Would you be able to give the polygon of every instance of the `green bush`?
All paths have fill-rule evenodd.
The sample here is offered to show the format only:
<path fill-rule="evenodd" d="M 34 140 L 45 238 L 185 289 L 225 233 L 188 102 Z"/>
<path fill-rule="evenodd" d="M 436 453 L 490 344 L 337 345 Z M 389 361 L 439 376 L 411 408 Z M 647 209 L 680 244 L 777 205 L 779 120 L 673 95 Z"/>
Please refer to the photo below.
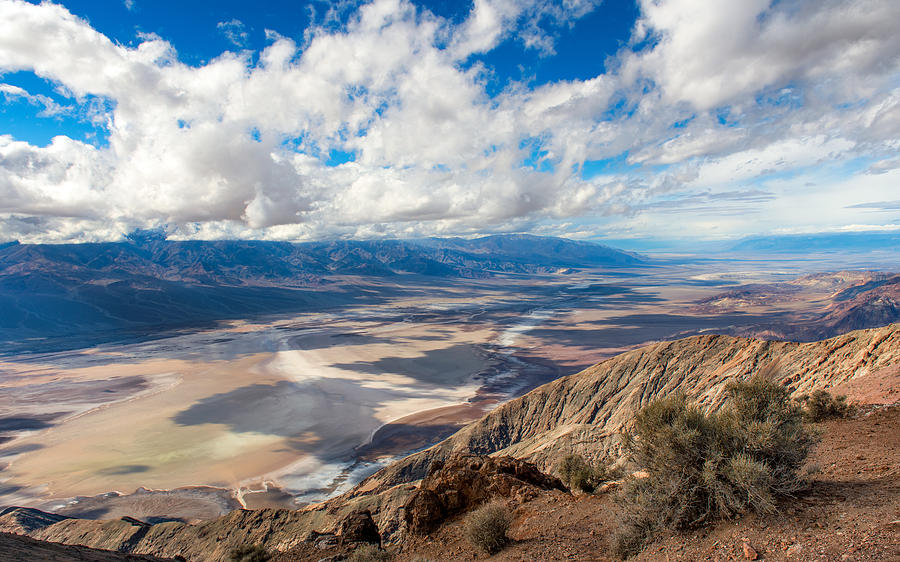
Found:
<path fill-rule="evenodd" d="M 610 472 L 607 466 L 595 466 L 589 463 L 582 457 L 576 454 L 569 454 L 561 459 L 557 466 L 557 471 L 561 479 L 569 488 L 573 490 L 577 489 L 587 493 L 591 493 L 601 484 L 610 479 Z"/>
<path fill-rule="evenodd" d="M 267 551 L 260 545 L 242 545 L 242 546 L 232 549 L 229 555 L 229 560 L 233 562 L 267 562 L 271 557 Z"/>
<path fill-rule="evenodd" d="M 819 422 L 831 418 L 844 418 L 849 416 L 854 412 L 854 407 L 847 402 L 847 397 L 843 395 L 834 396 L 824 390 L 817 390 L 811 395 L 801 395 L 797 399 L 803 408 L 803 415 L 805 420 L 811 422 Z"/>
<path fill-rule="evenodd" d="M 489 554 L 493 554 L 501 551 L 508 542 L 507 532 L 511 523 L 512 518 L 509 511 L 504 505 L 497 503 L 484 505 L 469 514 L 464 523 L 464 535 L 471 544 Z"/>
<path fill-rule="evenodd" d="M 367 544 L 359 547 L 347 558 L 348 562 L 389 562 L 392 558 L 391 554 L 371 544 Z"/>
<path fill-rule="evenodd" d="M 789 397 L 786 388 L 760 377 L 728 385 L 726 406 L 718 413 L 706 414 L 698 407 L 688 404 L 684 393 L 650 403 L 636 415 L 634 433 L 625 440 L 632 459 L 649 475 L 644 479 L 628 479 L 617 499 L 621 508 L 620 526 L 614 539 L 615 551 L 621 556 L 633 555 L 660 530 L 665 528 L 686 529 L 704 524 L 714 519 L 731 517 L 749 510 L 763 514 L 774 513 L 776 497 L 793 494 L 807 484 L 799 470 L 818 440 L 818 435 L 804 426 L 801 410 Z"/>

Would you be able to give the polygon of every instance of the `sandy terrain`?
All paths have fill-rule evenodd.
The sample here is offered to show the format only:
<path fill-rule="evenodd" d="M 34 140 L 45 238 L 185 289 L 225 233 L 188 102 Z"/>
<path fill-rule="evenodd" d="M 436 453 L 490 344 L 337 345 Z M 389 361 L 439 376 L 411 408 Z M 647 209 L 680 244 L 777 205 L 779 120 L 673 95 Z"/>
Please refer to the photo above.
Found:
<path fill-rule="evenodd" d="M 37 431 L 21 431 L 0 450 L 9 466 L 2 473 L 9 503 L 38 496 L 61 498 L 98 495 L 111 490 L 129 492 L 141 486 L 160 490 L 198 484 L 234 488 L 268 478 L 290 485 L 295 482 L 309 487 L 308 476 L 315 472 L 319 487 L 326 487 L 352 457 L 354 447 L 364 444 L 381 425 L 417 412 L 458 404 L 475 395 L 479 386 L 472 378 L 488 363 L 473 344 L 490 339 L 492 333 L 434 323 L 355 323 L 352 335 L 339 322 L 310 336 L 292 335 L 296 349 L 264 353 L 250 353 L 222 360 L 154 359 L 133 362 L 114 358 L 107 364 L 63 368 L 52 363 L 1 363 L 5 389 L 20 393 L 0 398 L 0 410 L 6 419 L 29 420 Z M 60 417 L 41 421 L 48 408 L 46 386 L 55 385 L 60 399 L 51 408 L 61 412 Z M 122 380 L 131 381 L 131 387 L 114 393 L 105 392 Z M 253 333 L 246 324 L 228 333 Z M 88 385 L 91 391 L 80 397 L 74 390 Z M 31 402 L 20 400 L 27 390 L 35 397 Z M 190 342 L 168 343 L 187 348 Z M 172 349 L 169 355 L 185 355 Z"/>
<path fill-rule="evenodd" d="M 723 290 L 721 283 L 741 283 L 790 278 L 796 272 L 787 267 L 761 272 L 755 262 L 719 272 L 707 264 L 646 270 L 450 281 L 440 285 L 407 285 L 403 295 L 388 303 L 333 312 L 225 324 L 217 329 L 184 333 L 169 338 L 0 361 L 0 505 L 27 505 L 84 516 L 132 510 L 148 517 L 203 518 L 230 509 L 233 504 L 294 506 L 298 502 L 317 501 L 349 487 L 392 458 L 433 443 L 512 396 L 646 342 L 727 329 L 817 304 L 813 298 L 728 314 L 699 314 L 695 302 Z M 140 487 L 165 491 L 193 485 L 223 488 L 209 496 L 189 490 L 107 498 L 103 494 L 114 491 L 129 494 Z"/>

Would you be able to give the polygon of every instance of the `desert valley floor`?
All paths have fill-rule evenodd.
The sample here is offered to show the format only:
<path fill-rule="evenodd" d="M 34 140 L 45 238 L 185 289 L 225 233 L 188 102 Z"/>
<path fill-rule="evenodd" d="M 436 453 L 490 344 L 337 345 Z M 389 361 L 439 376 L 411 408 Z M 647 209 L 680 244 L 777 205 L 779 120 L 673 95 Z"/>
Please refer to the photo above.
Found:
<path fill-rule="evenodd" d="M 388 288 L 369 280 L 367 290 L 392 294 L 376 303 L 310 313 L 227 322 L 205 329 L 182 330 L 154 340 L 123 335 L 97 347 L 0 356 L 0 505 L 25 505 L 80 517 L 111 518 L 128 515 L 151 521 L 207 519 L 239 507 L 295 507 L 343 492 L 387 462 L 440 440 L 500 403 L 534 387 L 650 341 L 672 339 L 700 333 L 770 334 L 817 319 L 838 290 L 864 283 L 870 274 L 851 272 L 792 280 L 803 272 L 837 270 L 830 261 L 661 262 L 654 267 L 432 282 L 413 276 Z M 726 292 L 750 284 L 753 288 L 792 286 L 789 297 L 775 298 L 773 290 L 762 298 L 738 298 Z"/>

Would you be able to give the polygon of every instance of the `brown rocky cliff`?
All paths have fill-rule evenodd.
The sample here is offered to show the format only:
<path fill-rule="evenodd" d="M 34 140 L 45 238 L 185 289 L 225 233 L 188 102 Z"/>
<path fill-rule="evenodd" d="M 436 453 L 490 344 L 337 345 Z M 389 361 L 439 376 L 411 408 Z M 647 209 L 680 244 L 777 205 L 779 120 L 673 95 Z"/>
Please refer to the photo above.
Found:
<path fill-rule="evenodd" d="M 543 474 L 531 463 L 510 457 L 493 457 L 457 454 L 449 457 L 446 462 L 434 462 L 427 475 L 404 507 L 404 516 L 407 527 L 411 532 L 427 533 L 447 519 L 470 510 L 497 497 L 515 497 L 521 501 L 536 497 L 541 490 L 569 491 L 558 478 Z"/>
<path fill-rule="evenodd" d="M 502 406 L 433 447 L 395 463 L 364 481 L 353 493 L 368 493 L 422 478 L 432 461 L 445 459 L 450 453 L 503 454 L 529 460 L 548 471 L 560 455 L 573 450 L 593 457 L 616 452 L 619 434 L 628 428 L 635 411 L 654 399 L 681 389 L 710 409 L 718 408 L 724 400 L 724 388 L 727 381 L 746 378 L 760 371 L 772 368 L 779 379 L 795 391 L 804 393 L 841 384 L 900 363 L 900 323 L 888 327 L 853 332 L 824 341 L 807 343 L 777 342 L 715 335 L 694 337 L 655 344 L 617 356 L 576 374 L 554 381 Z"/>
<path fill-rule="evenodd" d="M 47 513 L 33 508 L 15 507 L 11 507 L 0 511 L 0 532 L 24 535 L 36 531 L 58 522 L 68 519 L 68 517 L 51 513 Z"/>

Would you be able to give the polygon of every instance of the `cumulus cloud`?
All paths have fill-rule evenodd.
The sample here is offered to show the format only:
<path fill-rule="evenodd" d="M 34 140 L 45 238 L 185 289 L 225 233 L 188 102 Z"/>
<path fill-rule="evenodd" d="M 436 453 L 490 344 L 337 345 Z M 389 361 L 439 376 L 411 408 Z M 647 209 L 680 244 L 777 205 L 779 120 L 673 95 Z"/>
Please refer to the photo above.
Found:
<path fill-rule="evenodd" d="M 108 146 L 98 148 L 61 135 L 44 147 L 0 135 L 0 236 L 33 240 L 114 239 L 131 228 L 167 225 L 173 237 L 200 238 L 245 237 L 296 239 L 337 236 L 403 236 L 558 228 L 564 223 L 584 237 L 583 221 L 604 216 L 625 231 L 663 232 L 646 221 L 655 212 L 734 206 L 762 211 L 775 208 L 792 190 L 751 185 L 824 164 L 865 158 L 878 162 L 896 153 L 900 119 L 898 12 L 893 0 L 762 2 L 715 5 L 678 0 L 644 2 L 632 45 L 622 50 L 606 75 L 534 86 L 514 84 L 492 98 L 485 89 L 484 68 L 465 61 L 510 39 L 551 55 L 554 33 L 592 11 L 596 2 L 573 0 L 559 2 L 476 0 L 467 18 L 456 25 L 404 0 L 377 0 L 361 6 L 337 29 L 333 22 L 308 30 L 303 46 L 268 30 L 269 44 L 259 54 L 226 52 L 201 66 L 187 66 L 164 38 L 147 36 L 134 48 L 115 43 L 58 4 L 0 0 L 0 72 L 30 71 L 51 82 L 77 105 L 92 104 L 91 115 L 107 129 Z M 219 29 L 238 46 L 246 46 L 246 30 L 239 20 L 219 23 Z M 0 93 L 51 109 L 51 101 L 4 83 Z M 829 189 L 829 220 L 838 221 L 852 204 Z M 622 160 L 627 169 L 587 175 L 586 162 Z M 887 200 L 884 173 L 868 190 L 871 200 Z M 695 223 L 710 233 L 712 218 Z"/>
<path fill-rule="evenodd" d="M 527 48 L 537 50 L 548 55 L 554 52 L 554 29 L 568 26 L 591 11 L 599 5 L 600 0 L 565 0 L 561 2 L 549 2 L 542 0 L 475 0 L 470 15 L 459 29 L 455 30 L 451 49 L 455 57 L 463 59 L 472 54 L 488 52 L 514 32 L 517 39 Z"/>
<path fill-rule="evenodd" d="M 626 72 L 648 76 L 658 84 L 666 100 L 671 102 L 684 101 L 699 109 L 707 109 L 735 101 L 766 88 L 781 87 L 799 80 L 813 80 L 827 76 L 841 76 L 841 85 L 825 95 L 856 95 L 876 90 L 880 81 L 891 78 L 897 72 L 900 41 L 895 29 L 900 17 L 900 6 L 895 2 L 876 0 L 836 0 L 781 2 L 773 3 L 768 0 L 751 0 L 734 3 L 709 3 L 692 0 L 642 0 L 637 39 L 644 35 L 654 36 L 659 42 L 652 50 L 628 57 Z"/>

